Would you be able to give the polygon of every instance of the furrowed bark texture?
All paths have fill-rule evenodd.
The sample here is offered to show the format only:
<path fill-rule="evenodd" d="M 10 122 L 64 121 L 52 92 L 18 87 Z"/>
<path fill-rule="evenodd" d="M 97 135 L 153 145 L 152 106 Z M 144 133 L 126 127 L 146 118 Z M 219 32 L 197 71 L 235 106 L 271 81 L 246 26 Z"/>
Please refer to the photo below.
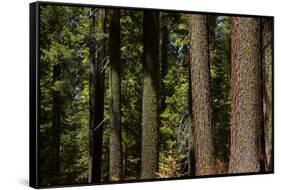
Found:
<path fill-rule="evenodd" d="M 103 121 L 104 113 L 103 115 L 104 101 L 104 73 L 103 69 L 104 61 L 104 47 L 103 41 L 97 42 L 95 38 L 90 46 L 89 55 L 89 126 L 90 130 L 89 141 L 89 170 L 88 183 L 94 183 L 101 181 L 102 154 L 103 130 Z M 101 25 L 97 25 L 96 22 L 100 22 L 102 19 L 102 14 L 103 13 L 99 12 L 96 20 L 93 15 L 93 17 L 91 25 L 91 29 L 92 33 L 96 31 L 102 32 L 103 30 L 102 23 Z M 101 51 L 96 52 L 97 48 Z M 98 27 L 95 27 L 96 24 Z"/>
<path fill-rule="evenodd" d="M 264 118 L 264 127 L 265 145 L 265 149 L 267 161 L 267 166 L 266 170 L 268 171 L 272 171 L 272 164 L 273 160 L 272 155 L 272 126 L 273 128 L 272 121 L 272 108 L 273 110 L 272 101 L 272 60 L 273 62 L 272 55 L 272 49 L 273 43 L 272 39 L 273 39 L 272 33 L 273 29 L 273 20 L 270 18 L 264 18 L 262 24 L 263 22 L 262 38 L 263 36 L 262 43 L 262 53 L 263 77 L 264 87 L 263 92 Z"/>
<path fill-rule="evenodd" d="M 142 142 L 141 165 L 141 179 L 151 179 L 156 177 L 156 173 L 158 169 L 159 129 L 159 89 L 160 84 L 159 77 L 160 79 L 159 50 L 159 17 L 158 13 L 150 11 L 144 11 L 144 22 L 143 20 L 144 28 L 144 42 L 143 69 L 144 73 L 143 84 L 143 91 L 142 114 Z"/>
<path fill-rule="evenodd" d="M 231 131 L 231 151 L 229 169 L 229 173 L 234 173 L 257 172 L 261 171 L 263 163 L 262 158 L 262 149 L 261 139 L 263 128 L 262 95 L 261 60 L 260 19 L 250 18 L 234 17 L 232 20 L 232 67 L 231 86 L 232 90 L 232 96 Z"/>
<path fill-rule="evenodd" d="M 200 175 L 207 175 L 215 173 L 214 168 L 214 160 L 215 162 L 214 153 L 213 137 L 212 114 L 211 92 L 210 75 L 209 55 L 208 44 L 208 37 L 207 20 L 207 16 L 195 15 L 190 16 L 191 38 L 190 44 L 191 60 L 191 76 L 192 98 L 192 123 L 194 130 L 195 152 L 195 174 L 199 176 Z"/>
<path fill-rule="evenodd" d="M 121 110 L 120 104 L 121 90 L 121 73 L 120 50 L 120 10 L 113 10 L 111 14 L 110 21 L 109 41 L 111 70 L 110 68 L 110 107 L 110 146 L 109 154 L 110 160 L 110 180 L 114 181 L 122 179 L 122 148 L 121 125 L 121 118 L 120 114 Z"/>

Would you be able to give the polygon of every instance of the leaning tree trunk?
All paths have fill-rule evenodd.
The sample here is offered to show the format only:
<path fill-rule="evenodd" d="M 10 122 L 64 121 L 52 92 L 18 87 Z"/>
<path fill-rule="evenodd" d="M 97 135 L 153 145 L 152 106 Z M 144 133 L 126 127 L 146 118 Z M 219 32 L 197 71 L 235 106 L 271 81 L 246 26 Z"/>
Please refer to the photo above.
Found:
<path fill-rule="evenodd" d="M 261 46 L 260 19 L 256 18 L 250 18 L 234 17 L 232 20 L 232 43 L 231 47 L 232 57 L 232 66 L 231 85 L 232 94 L 231 130 L 231 148 L 229 168 L 229 173 L 259 172 L 264 168 L 262 152 L 263 147 L 261 142 L 263 129 L 262 94 L 261 61 Z"/>
<path fill-rule="evenodd" d="M 272 60 L 273 62 L 272 55 L 272 47 L 273 43 L 272 38 L 273 38 L 272 34 L 273 30 L 273 20 L 270 18 L 264 18 L 263 21 L 262 38 L 263 36 L 262 43 L 262 57 L 263 73 L 263 77 L 264 87 L 263 92 L 264 118 L 264 129 L 265 143 L 265 147 L 267 162 L 267 166 L 266 170 L 268 171 L 272 171 L 272 164 L 273 160 L 272 155 L 272 126 L 273 128 L 272 121 L 272 108 L 273 110 L 272 103 Z"/>
<path fill-rule="evenodd" d="M 111 63 L 110 76 L 110 129 L 109 160 L 110 180 L 114 181 L 122 179 L 122 146 L 121 125 L 121 118 L 120 114 L 121 110 L 120 106 L 121 102 L 120 98 L 121 96 L 121 73 L 120 50 L 120 10 L 113 10 L 111 13 L 110 20 L 109 43 L 110 65 Z"/>
<path fill-rule="evenodd" d="M 213 134 L 212 113 L 211 91 L 210 74 L 208 39 L 207 16 L 197 15 L 191 15 L 190 18 L 190 25 L 191 39 L 190 44 L 191 64 L 190 62 L 191 70 L 191 77 L 192 99 L 192 123 L 194 130 L 195 156 L 195 173 L 198 177 L 198 175 L 207 175 L 215 173 L 214 168 L 214 164 L 215 160 L 214 155 Z"/>
<path fill-rule="evenodd" d="M 98 43 L 96 39 L 93 39 L 90 45 L 89 54 L 89 133 L 89 168 L 88 183 L 97 183 L 101 181 L 102 154 L 103 129 L 103 121 L 104 113 L 103 115 L 104 103 L 104 73 L 103 69 L 104 61 L 104 41 L 100 40 Z M 91 27 L 91 37 L 95 31 L 103 32 L 102 24 L 100 27 L 95 27 L 96 22 L 101 22 L 103 17 L 100 11 L 97 21 L 93 15 L 90 27 Z M 97 47 L 101 50 L 97 52 Z"/>
<path fill-rule="evenodd" d="M 144 42 L 143 67 L 144 72 L 143 85 L 143 91 L 142 114 L 142 142 L 141 165 L 141 179 L 151 179 L 156 177 L 156 173 L 158 170 L 158 161 L 159 147 L 158 143 L 159 139 L 159 101 L 160 79 L 159 48 L 159 17 L 158 13 L 150 11 L 144 11 L 144 18 L 143 23 L 144 27 L 143 31 L 144 35 L 143 44 Z"/>

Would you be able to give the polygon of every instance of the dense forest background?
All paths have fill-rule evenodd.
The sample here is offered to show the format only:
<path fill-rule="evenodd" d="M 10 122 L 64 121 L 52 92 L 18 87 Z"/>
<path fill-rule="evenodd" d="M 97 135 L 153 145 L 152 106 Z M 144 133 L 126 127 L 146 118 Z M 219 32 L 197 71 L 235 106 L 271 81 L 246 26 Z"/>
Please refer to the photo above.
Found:
<path fill-rule="evenodd" d="M 137 10 L 113 9 L 51 5 L 40 5 L 40 12 L 40 182 L 42 186 L 79 183 L 97 183 L 101 182 L 225 174 L 235 173 L 272 172 L 272 18 L 262 17 L 235 17 L 216 15 L 205 15 L 170 12 L 158 12 Z"/>

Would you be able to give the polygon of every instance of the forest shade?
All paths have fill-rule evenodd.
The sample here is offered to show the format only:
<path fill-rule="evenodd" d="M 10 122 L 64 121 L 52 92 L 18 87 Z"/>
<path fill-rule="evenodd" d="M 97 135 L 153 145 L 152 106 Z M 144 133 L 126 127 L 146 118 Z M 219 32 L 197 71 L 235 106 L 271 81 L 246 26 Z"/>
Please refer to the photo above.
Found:
<path fill-rule="evenodd" d="M 237 37 L 233 31 L 233 17 L 216 15 L 198 15 L 174 12 L 159 12 L 123 9 L 117 10 L 98 8 L 51 5 L 40 5 L 40 166 L 40 186 L 80 183 L 92 183 L 123 180 L 135 180 L 193 176 L 200 175 L 227 174 L 231 155 L 231 138 L 233 110 L 232 102 L 233 76 L 233 40 Z M 260 110 L 263 116 L 260 125 L 264 126 L 263 135 L 264 144 L 267 163 L 264 170 L 271 171 L 272 155 L 272 18 L 244 18 L 258 24 L 259 34 L 251 33 L 249 25 L 243 25 L 242 19 L 238 17 L 242 24 L 240 29 L 250 33 L 245 42 L 252 43 L 252 37 L 263 42 L 255 46 L 258 60 L 252 62 L 259 70 L 262 77 L 256 84 L 260 86 L 261 97 L 254 95 L 263 105 Z M 257 170 L 236 170 L 242 173 Z M 245 115 L 246 119 L 252 117 L 251 113 Z M 240 48 L 241 52 L 248 50 Z M 246 62 L 251 59 L 243 58 Z M 253 47 L 248 47 L 250 52 Z"/>

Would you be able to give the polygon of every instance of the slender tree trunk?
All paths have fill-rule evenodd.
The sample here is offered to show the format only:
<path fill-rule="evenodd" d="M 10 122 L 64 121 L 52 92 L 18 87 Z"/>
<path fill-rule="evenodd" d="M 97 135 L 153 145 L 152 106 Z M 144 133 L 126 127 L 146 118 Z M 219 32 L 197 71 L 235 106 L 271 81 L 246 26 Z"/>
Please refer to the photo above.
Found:
<path fill-rule="evenodd" d="M 190 137 L 188 140 L 188 176 L 195 176 L 195 152 L 194 147 L 195 149 L 194 140 L 194 129 L 192 125 L 192 123 L 190 127 L 190 131 L 189 135 Z M 190 47 L 190 39 L 191 38 L 189 38 L 187 46 L 187 57 L 188 75 L 188 105 L 187 109 L 191 119 L 192 121 L 192 98 L 191 75 L 191 66 Z M 188 35 L 190 37 L 190 33 Z M 189 32 L 191 31 L 187 31 Z"/>
<path fill-rule="evenodd" d="M 191 65 L 192 109 L 192 123 L 194 130 L 195 152 L 195 165 L 196 175 L 204 175 L 215 174 L 214 167 L 215 158 L 214 157 L 213 131 L 212 116 L 211 86 L 210 79 L 210 67 L 209 62 L 208 39 L 207 16 L 197 15 L 193 15 L 190 17 L 191 37 L 190 46 L 191 58 Z"/>
<path fill-rule="evenodd" d="M 102 40 L 98 42 L 93 38 L 89 51 L 89 126 L 90 130 L 89 141 L 89 170 L 88 183 L 96 183 L 101 181 L 102 154 L 103 130 L 103 121 L 104 113 L 103 115 L 104 103 L 104 73 L 103 69 L 104 61 L 104 44 Z M 92 36 L 95 31 L 104 32 L 101 23 L 99 27 L 95 27 L 97 21 L 102 23 L 103 17 L 101 11 L 96 20 L 94 16 L 92 16 L 91 28 Z M 97 48 L 99 50 L 97 53 Z"/>
<path fill-rule="evenodd" d="M 142 114 L 142 143 L 141 166 L 141 179 L 151 179 L 156 177 L 156 172 L 158 171 L 159 137 L 159 99 L 160 81 L 159 48 L 159 17 L 158 13 L 150 11 L 144 11 L 144 19 L 143 23 L 144 27 L 143 34 L 144 32 L 144 41 L 143 68 L 144 72 L 143 85 L 143 91 Z"/>
<path fill-rule="evenodd" d="M 267 162 L 267 166 L 266 170 L 268 171 L 272 171 L 272 164 L 273 160 L 272 155 L 272 126 L 273 128 L 272 121 L 272 108 L 273 110 L 272 101 L 272 63 L 273 59 L 272 58 L 272 50 L 273 40 L 272 42 L 273 34 L 272 36 L 273 28 L 273 20 L 270 18 L 266 18 L 262 20 L 263 24 L 262 35 L 263 39 L 262 40 L 262 57 L 263 73 L 263 77 L 264 87 L 263 92 L 264 118 L 264 129 L 265 143 L 265 147 Z"/>
<path fill-rule="evenodd" d="M 261 50 L 260 19 L 254 18 L 233 17 L 232 20 L 232 73 L 231 80 L 232 96 L 231 131 L 231 151 L 229 167 L 229 173 L 259 172 L 263 167 L 261 151 L 262 148 L 261 139 L 263 129 L 262 94 L 261 61 Z"/>
<path fill-rule="evenodd" d="M 120 50 L 120 10 L 112 10 L 110 18 L 109 44 L 110 52 L 110 61 L 111 65 L 110 74 L 110 129 L 110 146 L 109 144 L 110 150 L 109 152 L 110 156 L 110 180 L 114 181 L 118 180 L 122 180 L 122 147 L 121 124 L 121 118 L 120 114 L 121 110 L 120 104 L 121 104 L 121 73 Z"/>
<path fill-rule="evenodd" d="M 61 114 L 61 96 L 59 91 L 55 90 L 53 90 L 53 104 L 52 111 L 53 109 L 52 122 L 52 136 L 51 149 L 52 155 L 50 163 L 50 169 L 49 167 L 50 173 L 50 181 L 52 185 L 57 185 L 59 182 L 60 161 L 60 138 L 61 118 L 60 120 Z M 60 80 L 61 76 L 61 65 L 62 64 L 58 63 L 57 64 L 53 66 L 53 84 L 54 86 L 56 81 Z"/>
<path fill-rule="evenodd" d="M 215 34 L 216 22 L 217 16 L 210 15 L 209 14 L 207 19 L 208 36 L 208 40 L 209 58 L 209 64 L 210 69 L 215 66 L 215 47 L 216 39 Z M 218 148 L 220 145 L 218 139 L 220 139 L 221 138 L 217 136 L 216 119 L 217 115 L 222 113 L 214 112 L 214 108 L 215 108 L 212 101 L 211 103 L 212 109 L 212 116 L 213 132 L 213 136 L 214 156 L 215 162 L 217 161 L 218 157 Z M 212 98 L 216 95 L 216 89 L 213 88 L 216 82 L 212 83 L 212 77 L 210 73 L 211 83 L 211 91 L 213 91 Z M 224 147 L 224 142 L 223 145 Z"/>
<path fill-rule="evenodd" d="M 165 101 L 165 90 L 164 81 L 166 74 L 167 76 L 168 60 L 168 47 L 169 41 L 168 28 L 166 23 L 163 23 L 162 30 L 161 41 L 162 39 L 162 44 L 161 49 L 162 47 L 161 54 L 161 91 L 160 108 L 160 112 L 162 113 L 165 109 L 166 106 Z"/>
<path fill-rule="evenodd" d="M 96 82 L 95 78 L 96 74 L 96 61 L 95 57 L 96 45 L 96 41 L 92 40 L 90 45 L 89 52 L 89 163 L 88 170 L 89 168 L 88 181 L 89 183 L 93 183 L 94 167 L 95 166 L 96 168 L 93 157 L 94 151 L 93 147 L 94 141 L 93 137 L 94 135 L 94 130 L 96 125 L 95 122 L 95 108 L 96 100 L 95 102 Z M 95 30 L 95 18 L 92 12 L 92 20 L 90 24 L 90 29 L 91 33 L 90 36 Z"/>

